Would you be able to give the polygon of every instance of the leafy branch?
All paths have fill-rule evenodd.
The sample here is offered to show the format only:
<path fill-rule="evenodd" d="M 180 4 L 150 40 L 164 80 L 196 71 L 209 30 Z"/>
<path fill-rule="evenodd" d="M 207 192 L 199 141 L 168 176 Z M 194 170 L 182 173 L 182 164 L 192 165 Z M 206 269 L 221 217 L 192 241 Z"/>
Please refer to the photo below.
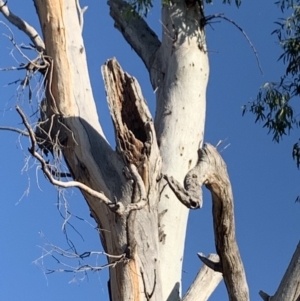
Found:
<path fill-rule="evenodd" d="M 255 122 L 263 122 L 263 127 L 267 128 L 272 137 L 275 142 L 279 142 L 284 136 L 289 134 L 291 130 L 300 126 L 300 121 L 298 115 L 299 111 L 300 81 L 300 0 L 282 0 L 275 2 L 283 12 L 288 9 L 292 10 L 292 14 L 286 18 L 282 18 L 276 23 L 278 27 L 271 33 L 277 36 L 278 41 L 283 51 L 278 60 L 283 62 L 285 66 L 285 73 L 281 76 L 279 81 L 272 81 L 264 83 L 259 90 L 256 100 L 248 102 L 243 108 L 243 115 L 247 112 L 253 113 L 256 117 Z M 292 153 L 293 157 L 296 161 L 298 168 L 300 167 L 300 142 L 294 144 Z"/>

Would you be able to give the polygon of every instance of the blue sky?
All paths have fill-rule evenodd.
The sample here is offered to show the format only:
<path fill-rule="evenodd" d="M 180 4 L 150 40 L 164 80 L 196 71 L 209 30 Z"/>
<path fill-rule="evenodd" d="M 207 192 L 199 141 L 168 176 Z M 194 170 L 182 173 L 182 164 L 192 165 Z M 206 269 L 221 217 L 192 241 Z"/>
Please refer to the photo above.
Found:
<path fill-rule="evenodd" d="M 284 69 L 282 63 L 277 61 L 281 51 L 275 38 L 270 33 L 276 28 L 274 22 L 283 15 L 272 1 L 243 1 L 239 10 L 234 6 L 223 5 L 217 1 L 206 9 L 207 14 L 223 12 L 245 30 L 256 48 L 265 74 L 260 74 L 253 52 L 242 34 L 231 24 L 225 21 L 213 24 L 213 28 L 207 27 L 207 37 L 210 60 L 210 78 L 207 96 L 207 117 L 205 141 L 216 145 L 219 140 L 227 139 L 224 145 L 230 144 L 222 153 L 227 165 L 235 199 L 237 238 L 246 272 L 252 300 L 259 300 L 258 291 L 263 290 L 270 294 L 275 292 L 299 240 L 300 204 L 293 202 L 300 193 L 299 182 L 299 172 L 292 158 L 292 146 L 299 138 L 297 130 L 279 144 L 275 144 L 264 128 L 254 123 L 254 117 L 249 114 L 242 118 L 241 106 L 256 97 L 258 89 L 265 81 L 277 80 Z M 107 271 L 74 277 L 71 273 L 56 273 L 45 276 L 41 268 L 32 263 L 44 253 L 41 248 L 46 242 L 41 233 L 55 245 L 66 247 L 66 241 L 62 231 L 63 220 L 58 213 L 58 191 L 47 182 L 32 159 L 28 161 L 28 140 L 10 132 L 1 132 L 0 144 L 0 191 L 1 199 L 0 222 L 1 227 L 0 290 L 0 300 L 20 301 L 53 300 L 108 300 L 106 289 Z M 94 94 L 101 123 L 110 142 L 114 144 L 113 130 L 107 107 L 100 70 L 100 66 L 109 58 L 116 57 L 126 71 L 138 79 L 153 114 L 155 110 L 155 97 L 150 84 L 148 75 L 141 61 L 114 27 L 105 1 L 85 0 L 80 4 L 90 6 L 85 15 L 84 36 Z M 187 289 L 201 265 L 196 252 L 210 253 L 215 252 L 212 222 L 210 195 L 205 191 L 203 208 L 190 213 L 183 271 L 183 291 Z M 89 211 L 78 189 L 64 192 L 70 211 L 75 215 L 69 220 L 85 239 L 69 227 L 68 233 L 75 243 L 79 253 L 91 250 L 102 251 L 94 222 L 89 216 Z M 19 118 L 14 109 L 16 103 L 28 106 L 28 93 L 22 95 L 17 85 L 6 85 L 23 76 L 22 72 L 0 72 L 0 125 L 21 126 Z M 10 0 L 9 4 L 12 11 L 21 16 L 37 27 L 38 23 L 32 1 L 22 1 Z M 5 36 L 0 36 L 0 68 L 17 64 L 10 53 L 13 47 Z M 148 20 L 154 30 L 160 35 L 159 1 L 155 1 L 155 8 L 150 12 Z M 215 301 L 228 299 L 222 283 L 210 300 Z M 28 43 L 28 38 L 12 26 L 17 43 Z M 58 268 L 53 259 L 48 257 L 39 263 L 48 268 Z M 86 261 L 93 265 L 105 263 L 104 257 L 100 255 Z M 29 105 L 29 112 L 35 109 L 35 103 Z M 7 29 L 1 25 L 0 32 L 7 33 Z M 60 198 L 61 209 L 64 213 L 62 197 Z"/>

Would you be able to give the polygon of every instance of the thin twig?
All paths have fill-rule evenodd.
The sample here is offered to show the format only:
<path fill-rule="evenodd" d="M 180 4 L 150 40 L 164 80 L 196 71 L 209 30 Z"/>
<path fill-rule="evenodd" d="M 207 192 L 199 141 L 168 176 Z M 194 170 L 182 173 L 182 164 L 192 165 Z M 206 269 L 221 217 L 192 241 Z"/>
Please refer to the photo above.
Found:
<path fill-rule="evenodd" d="M 254 53 L 254 55 L 255 55 L 259 70 L 260 70 L 261 74 L 263 74 L 262 66 L 261 65 L 258 55 L 258 53 L 255 47 L 246 33 L 241 26 L 239 26 L 236 22 L 229 18 L 225 16 L 223 15 L 225 14 L 216 14 L 208 16 L 205 18 L 205 22 L 206 24 L 211 20 L 217 18 L 223 19 L 234 25 L 236 28 L 240 30 L 248 42 Z"/>
<path fill-rule="evenodd" d="M 105 252 L 97 251 L 89 251 L 78 254 L 77 252 L 72 252 L 63 249 L 53 244 L 41 233 L 42 237 L 47 241 L 44 247 L 39 246 L 43 251 L 45 253 L 38 258 L 33 262 L 37 265 L 41 265 L 39 263 L 44 260 L 44 258 L 49 256 L 53 258 L 57 263 L 62 266 L 62 268 L 54 269 L 46 269 L 46 274 L 50 274 L 56 272 L 63 272 L 70 273 L 68 272 L 79 273 L 85 273 L 89 271 L 99 271 L 103 269 L 109 267 L 115 267 L 118 263 L 123 262 L 126 258 L 125 254 L 117 255 L 112 255 Z M 81 260 L 90 257 L 94 255 L 98 256 L 103 255 L 107 257 L 115 260 L 112 262 L 99 266 L 95 266 L 88 264 L 81 265 Z M 67 260 L 73 260 L 79 259 L 79 266 L 72 266 L 61 260 L 57 257 L 65 258 Z"/>
<path fill-rule="evenodd" d="M 25 126 L 28 131 L 31 143 L 31 147 L 29 149 L 30 154 L 38 160 L 41 164 L 41 168 L 45 175 L 52 184 L 59 187 L 65 188 L 76 187 L 82 190 L 92 196 L 98 199 L 107 205 L 111 209 L 113 210 L 116 204 L 114 203 L 101 192 L 99 192 L 78 181 L 72 181 L 64 182 L 54 179 L 46 161 L 43 158 L 36 150 L 37 146 L 36 137 L 34 132 L 28 122 L 23 112 L 19 106 L 16 106 L 16 109 L 20 116 Z"/>
<path fill-rule="evenodd" d="M 28 137 L 29 135 L 29 133 L 28 132 L 17 128 L 6 126 L 0 126 L 0 130 L 3 130 L 15 132 Z"/>
<path fill-rule="evenodd" d="M 72 177 L 71 173 L 66 172 L 62 172 L 58 171 L 55 167 L 53 168 L 50 166 L 48 166 L 49 169 L 52 175 L 59 178 L 70 178 Z"/>

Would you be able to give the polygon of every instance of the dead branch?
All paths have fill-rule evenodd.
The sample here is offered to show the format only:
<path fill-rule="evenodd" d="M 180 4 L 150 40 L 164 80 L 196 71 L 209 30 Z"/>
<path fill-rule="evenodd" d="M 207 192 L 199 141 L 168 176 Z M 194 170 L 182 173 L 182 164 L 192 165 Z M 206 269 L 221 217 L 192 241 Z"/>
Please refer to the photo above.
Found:
<path fill-rule="evenodd" d="M 126 261 L 126 257 L 125 254 L 117 255 L 112 255 L 105 252 L 99 251 L 90 251 L 79 253 L 75 250 L 73 251 L 65 250 L 53 244 L 41 233 L 42 237 L 46 240 L 45 246 L 41 247 L 43 254 L 33 262 L 38 266 L 40 266 L 44 270 L 45 274 L 50 274 L 55 272 L 78 273 L 85 273 L 89 271 L 100 271 L 106 268 L 111 267 L 115 267 L 119 263 Z M 89 258 L 93 256 L 99 256 L 103 255 L 108 258 L 112 259 L 110 263 L 102 265 L 81 264 L 81 260 Z M 55 260 L 57 264 L 62 267 L 55 269 L 43 268 L 43 262 L 46 257 L 50 257 Z M 79 260 L 79 265 L 72 265 L 67 263 L 68 260 Z M 58 259 L 62 257 L 64 259 Z"/>
<path fill-rule="evenodd" d="M 39 154 L 36 150 L 39 145 L 37 142 L 35 133 L 29 124 L 25 115 L 21 109 L 17 105 L 16 109 L 21 117 L 22 121 L 26 128 L 31 142 L 31 146 L 29 149 L 30 154 L 35 158 L 36 158 L 41 165 L 41 169 L 51 184 L 60 187 L 64 188 L 68 188 L 75 187 L 80 189 L 92 196 L 96 198 L 108 206 L 110 210 L 117 213 L 121 215 L 127 214 L 133 211 L 142 209 L 146 204 L 147 202 L 145 187 L 142 179 L 138 172 L 137 168 L 132 163 L 130 166 L 130 171 L 133 179 L 136 183 L 139 191 L 139 201 L 135 203 L 130 203 L 125 207 L 122 202 L 113 202 L 102 193 L 95 190 L 80 182 L 76 181 L 68 181 L 64 182 L 58 180 L 53 177 L 53 170 L 49 164 L 45 161 L 41 154 Z M 62 174 L 65 176 L 67 174 Z"/>
<path fill-rule="evenodd" d="M 79 1 L 80 0 L 76 0 L 76 5 L 79 21 L 80 26 L 81 28 L 81 32 L 83 31 L 84 21 L 84 14 L 85 12 L 88 8 L 88 6 L 86 6 L 82 8 L 81 7 Z"/>
<path fill-rule="evenodd" d="M 17 105 L 16 109 L 21 117 L 22 121 L 26 128 L 29 134 L 31 145 L 29 149 L 30 154 L 39 161 L 42 170 L 47 178 L 50 182 L 52 184 L 59 187 L 66 188 L 75 187 L 80 189 L 84 191 L 104 203 L 110 208 L 114 208 L 116 204 L 110 200 L 102 193 L 94 190 L 82 183 L 77 181 L 71 181 L 65 182 L 59 181 L 53 178 L 51 171 L 49 170 L 47 162 L 44 159 L 36 150 L 38 145 L 36 139 L 35 133 L 29 124 L 22 110 Z"/>
<path fill-rule="evenodd" d="M 217 262 L 214 257 L 213 259 L 205 256 L 203 253 L 199 253 L 197 254 L 201 261 L 208 267 L 213 270 L 213 271 L 222 273 L 222 269 L 219 258 L 218 258 Z"/>
<path fill-rule="evenodd" d="M 210 191 L 212 195 L 213 207 L 213 218 L 215 242 L 217 252 L 220 258 L 221 267 L 225 284 L 228 292 L 229 300 L 232 301 L 249 301 L 249 292 L 245 273 L 235 236 L 235 229 L 233 197 L 231 187 L 231 185 L 227 171 L 226 165 L 216 148 L 209 144 L 205 144 L 204 148 L 199 153 L 202 159 L 199 162 L 206 162 L 210 167 L 208 170 L 206 186 Z"/>
<path fill-rule="evenodd" d="M 237 24 L 236 22 L 229 18 L 225 16 L 223 15 L 225 14 L 216 14 L 208 16 L 204 19 L 205 24 L 209 24 L 208 23 L 210 20 L 220 18 L 218 19 L 223 19 L 234 25 L 243 35 L 246 39 L 252 49 L 256 59 L 258 67 L 262 75 L 263 75 L 263 71 L 262 68 L 258 55 L 258 53 L 255 47 L 251 41 L 247 34 L 242 27 Z"/>
<path fill-rule="evenodd" d="M 222 273 L 216 272 L 204 264 L 199 271 L 195 279 L 183 298 L 182 301 L 206 301 L 211 295 L 215 289 L 222 279 Z M 218 262 L 220 257 L 216 254 L 210 254 L 207 259 L 213 262 Z"/>
<path fill-rule="evenodd" d="M 202 184 L 198 184 L 195 178 L 192 178 L 194 185 L 192 186 L 192 190 L 188 191 L 190 190 L 183 188 L 181 184 L 175 179 L 171 176 L 165 175 L 163 175 L 163 177 L 167 182 L 169 186 L 176 196 L 180 202 L 188 208 L 191 209 L 196 209 L 201 207 L 202 205 L 202 192 L 201 187 L 199 190 L 199 186 L 200 188 Z M 197 189 L 198 190 L 196 194 L 194 194 L 194 193 Z"/>
<path fill-rule="evenodd" d="M 220 265 L 215 266 L 216 270 L 221 271 L 224 279 L 230 301 L 249 301 L 249 292 L 243 264 L 240 255 L 235 235 L 235 229 L 233 197 L 229 177 L 227 171 L 226 165 L 216 148 L 209 144 L 205 144 L 203 148 L 198 150 L 198 161 L 196 165 L 187 175 L 185 179 L 185 189 L 176 181 L 176 185 L 170 186 L 173 190 L 181 202 L 184 203 L 183 199 L 185 200 L 189 208 L 193 208 L 194 203 L 189 203 L 189 198 L 184 197 L 189 194 L 187 189 L 194 191 L 200 190 L 201 185 L 205 184 L 212 194 L 213 210 L 213 217 L 214 231 L 216 250 L 220 258 Z M 208 263 L 208 266 L 213 267 L 212 263 L 206 259 L 202 258 L 204 263 Z"/>
<path fill-rule="evenodd" d="M 43 41 L 36 30 L 30 25 L 25 21 L 11 12 L 8 7 L 7 2 L 8 1 L 3 2 L 5 1 L 0 0 L 0 11 L 8 21 L 26 34 L 30 39 L 36 48 L 38 52 L 44 52 L 45 50 L 45 45 Z"/>
<path fill-rule="evenodd" d="M 6 126 L 0 126 L 0 130 L 10 131 L 18 133 L 23 136 L 29 136 L 29 133 L 28 132 L 17 128 Z"/>
<path fill-rule="evenodd" d="M 175 179 L 171 176 L 167 175 L 163 175 L 163 177 L 167 182 L 169 186 L 176 196 L 181 203 L 190 209 L 194 209 L 201 208 L 203 203 L 202 194 L 202 185 L 206 183 L 208 171 L 210 167 L 208 163 L 205 159 L 201 154 L 201 148 L 198 152 L 198 161 L 195 167 L 190 170 L 185 177 L 184 182 L 184 187 Z"/>

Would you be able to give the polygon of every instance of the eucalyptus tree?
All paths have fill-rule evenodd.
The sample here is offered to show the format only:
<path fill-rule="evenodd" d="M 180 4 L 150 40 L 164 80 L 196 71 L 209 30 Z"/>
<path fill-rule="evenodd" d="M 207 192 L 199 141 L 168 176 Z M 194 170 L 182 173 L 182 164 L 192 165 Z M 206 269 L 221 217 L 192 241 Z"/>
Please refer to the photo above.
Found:
<path fill-rule="evenodd" d="M 19 131 L 30 138 L 29 153 L 40 163 L 42 171 L 52 184 L 61 187 L 76 187 L 80 189 L 98 226 L 102 244 L 107 256 L 109 271 L 108 289 L 111 301 L 143 300 L 172 301 L 207 300 L 220 281 L 224 279 L 230 300 L 249 300 L 248 287 L 242 262 L 236 242 L 232 190 L 225 163 L 215 148 L 209 144 L 202 146 L 206 111 L 206 90 L 209 73 L 208 53 L 205 36 L 205 26 L 211 18 L 205 16 L 205 4 L 211 0 L 163 0 L 161 8 L 162 36 L 161 40 L 147 24 L 144 17 L 153 4 L 151 0 L 109 0 L 110 13 L 116 27 L 144 63 L 156 96 L 156 114 L 152 117 L 137 80 L 125 72 L 114 58 L 109 60 L 101 67 L 109 106 L 115 130 L 116 150 L 109 145 L 98 118 L 87 68 L 85 48 L 82 33 L 85 8 L 80 7 L 78 0 L 34 0 L 43 37 L 28 23 L 11 13 L 6 2 L 0 0 L 0 11 L 9 21 L 23 31 L 31 40 L 37 54 L 35 59 L 29 59 L 19 67 L 26 70 L 25 84 L 30 80 L 33 73 L 39 72 L 43 75 L 44 96 L 39 103 L 39 116 L 34 128 L 22 108 L 16 107 L 27 132 Z M 202 187 L 203 183 L 211 191 L 213 204 L 213 216 L 216 253 L 207 257 L 199 253 L 199 257 L 204 264 L 185 295 L 181 297 L 181 273 L 187 222 L 189 209 L 202 208 Z M 266 300 L 296 300 L 296 286 L 299 274 L 297 262 L 299 255 L 298 247 L 287 272 L 275 296 L 271 299 L 262 291 L 261 296 Z M 62 155 L 68 167 L 68 173 L 58 170 L 46 157 L 51 152 L 54 161 Z"/>

